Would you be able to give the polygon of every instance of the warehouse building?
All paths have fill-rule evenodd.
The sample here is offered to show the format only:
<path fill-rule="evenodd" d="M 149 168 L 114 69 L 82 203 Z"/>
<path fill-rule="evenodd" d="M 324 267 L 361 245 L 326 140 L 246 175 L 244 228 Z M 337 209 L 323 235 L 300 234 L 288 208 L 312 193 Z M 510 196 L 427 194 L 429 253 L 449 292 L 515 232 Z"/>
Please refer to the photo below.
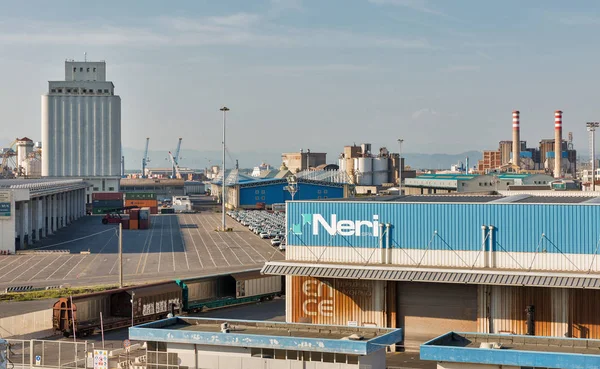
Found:
<path fill-rule="evenodd" d="M 535 309 L 535 336 L 600 338 L 600 266 L 597 247 L 600 242 L 600 199 L 596 197 L 542 197 L 522 194 L 517 196 L 391 196 L 392 201 L 293 201 L 287 203 L 287 244 L 285 261 L 267 263 L 263 269 L 264 274 L 286 275 L 286 318 L 288 322 L 403 328 L 407 345 L 422 342 L 450 331 L 490 333 L 526 334 L 527 306 Z"/>
<path fill-rule="evenodd" d="M 292 194 L 289 189 L 290 184 L 288 179 L 290 172 L 285 170 L 271 178 L 259 179 L 240 173 L 236 170 L 231 170 L 225 180 L 227 191 L 226 199 L 228 208 L 256 208 L 258 204 L 271 205 L 285 202 L 292 199 Z M 348 183 L 348 176 L 343 172 L 332 170 L 325 170 L 321 171 L 306 171 L 298 173 L 294 176 L 295 180 L 294 189 L 294 199 L 305 200 L 334 199 L 346 198 L 351 196 L 354 186 Z M 222 176 L 212 183 L 212 194 L 220 198 L 222 184 Z"/>
<path fill-rule="evenodd" d="M 524 174 L 502 173 L 497 175 L 455 174 L 424 174 L 414 178 L 407 178 L 404 184 L 405 190 L 405 194 L 414 195 L 451 193 L 484 192 L 508 190 L 510 186 L 536 185 L 544 185 L 549 187 L 550 183 L 554 181 L 554 177 L 544 174 Z"/>
<path fill-rule="evenodd" d="M 400 329 L 390 329 L 341 326 L 322 326 L 306 324 L 292 324 L 268 321 L 232 320 L 224 320 L 204 318 L 175 317 L 129 328 L 129 339 L 147 342 L 146 364 L 150 367 L 174 366 L 178 367 L 212 369 L 260 369 L 264 368 L 283 369 L 300 369 L 305 368 L 320 369 L 337 368 L 352 369 L 357 368 L 386 369 L 385 347 L 399 341 L 402 333 Z"/>
<path fill-rule="evenodd" d="M 182 179 L 153 179 L 155 178 L 140 179 L 122 178 L 120 181 L 121 192 L 132 193 L 140 192 L 138 193 L 155 193 L 158 199 L 170 199 L 174 196 L 181 196 L 186 195 L 185 187 L 185 181 Z"/>
<path fill-rule="evenodd" d="M 57 230 L 66 226 L 86 214 L 86 191 L 91 190 L 90 185 L 80 179 L 58 180 L 30 179 L 11 179 L 7 180 L 0 180 L 0 253 L 7 253 L 14 254 L 16 250 L 22 250 L 40 239 L 52 234 Z"/>

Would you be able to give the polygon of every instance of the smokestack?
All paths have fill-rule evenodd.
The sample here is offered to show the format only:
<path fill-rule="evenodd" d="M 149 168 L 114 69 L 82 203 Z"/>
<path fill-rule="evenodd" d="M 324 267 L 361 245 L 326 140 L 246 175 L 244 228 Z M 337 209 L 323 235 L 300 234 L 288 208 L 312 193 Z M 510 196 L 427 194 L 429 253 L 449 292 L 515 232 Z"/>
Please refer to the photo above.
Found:
<path fill-rule="evenodd" d="M 513 156 L 512 163 L 517 167 L 519 167 L 520 151 L 520 112 L 516 109 L 513 113 L 513 122 L 512 155 Z"/>
<path fill-rule="evenodd" d="M 562 148 L 562 111 L 558 110 L 555 113 L 555 142 L 554 149 L 555 159 L 554 178 L 561 178 L 561 170 Z"/>

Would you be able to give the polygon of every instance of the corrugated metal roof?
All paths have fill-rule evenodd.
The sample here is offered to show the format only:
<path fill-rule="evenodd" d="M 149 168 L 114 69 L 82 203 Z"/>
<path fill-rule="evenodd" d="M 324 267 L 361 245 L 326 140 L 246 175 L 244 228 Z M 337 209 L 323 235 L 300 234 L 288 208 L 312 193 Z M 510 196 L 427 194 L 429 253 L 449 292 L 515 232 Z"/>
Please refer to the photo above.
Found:
<path fill-rule="evenodd" d="M 496 271 L 491 272 L 477 271 L 430 270 L 425 269 L 421 271 L 367 266 L 344 266 L 328 264 L 321 265 L 283 262 L 271 262 L 266 264 L 261 271 L 262 274 L 277 275 L 292 275 L 349 279 L 356 279 L 445 283 L 475 284 L 492 285 L 521 286 L 600 289 L 600 276 L 585 276 L 563 275 L 556 273 L 551 275 L 533 274 L 517 274 L 507 271 Z"/>
<path fill-rule="evenodd" d="M 531 196 L 515 202 L 516 203 L 528 203 L 535 204 L 533 203 L 540 204 L 557 203 L 561 204 L 566 203 L 580 203 L 584 202 L 593 198 L 594 197 L 581 197 L 577 196 L 569 197 L 542 196 L 541 196 Z"/>

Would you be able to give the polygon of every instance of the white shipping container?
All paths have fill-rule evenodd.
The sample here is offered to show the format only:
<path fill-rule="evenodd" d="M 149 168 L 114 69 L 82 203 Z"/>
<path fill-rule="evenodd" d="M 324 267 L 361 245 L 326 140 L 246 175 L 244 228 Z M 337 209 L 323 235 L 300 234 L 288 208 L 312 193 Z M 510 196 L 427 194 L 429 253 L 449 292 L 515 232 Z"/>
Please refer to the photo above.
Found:
<path fill-rule="evenodd" d="M 197 301 L 209 299 L 216 298 L 218 293 L 217 288 L 218 284 L 216 279 L 212 280 L 205 280 L 187 284 L 188 290 L 188 301 Z"/>
<path fill-rule="evenodd" d="M 244 290 L 245 291 L 240 291 L 239 286 L 237 293 L 238 297 L 250 296 L 254 296 L 267 294 L 280 293 L 282 289 L 282 283 L 281 276 L 270 276 L 266 277 L 252 279 L 248 279 L 243 281 Z M 243 296 L 241 293 L 243 292 Z"/>

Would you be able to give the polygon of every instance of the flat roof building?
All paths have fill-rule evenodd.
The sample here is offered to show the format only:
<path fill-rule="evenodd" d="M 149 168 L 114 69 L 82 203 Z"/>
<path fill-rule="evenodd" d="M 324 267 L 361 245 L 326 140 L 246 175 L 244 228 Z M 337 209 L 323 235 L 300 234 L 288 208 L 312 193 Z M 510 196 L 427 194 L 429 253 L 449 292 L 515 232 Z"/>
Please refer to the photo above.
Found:
<path fill-rule="evenodd" d="M 479 369 L 502 368 L 508 369 L 517 368 L 550 368 L 573 369 L 595 369 L 600 367 L 600 340 L 526 336 L 520 335 L 465 333 L 450 332 L 421 345 L 420 356 L 421 360 L 428 360 L 437 361 L 437 369 L 460 369 L 464 368 Z"/>
<path fill-rule="evenodd" d="M 129 328 L 129 339 L 147 342 L 147 365 L 151 367 L 157 364 L 173 364 L 190 368 L 221 369 L 263 368 L 331 368 L 333 364 L 342 364 L 344 369 L 359 368 L 386 369 L 385 348 L 401 340 L 402 333 L 400 329 L 283 323 L 267 321 L 231 320 L 201 318 L 175 317 Z"/>

